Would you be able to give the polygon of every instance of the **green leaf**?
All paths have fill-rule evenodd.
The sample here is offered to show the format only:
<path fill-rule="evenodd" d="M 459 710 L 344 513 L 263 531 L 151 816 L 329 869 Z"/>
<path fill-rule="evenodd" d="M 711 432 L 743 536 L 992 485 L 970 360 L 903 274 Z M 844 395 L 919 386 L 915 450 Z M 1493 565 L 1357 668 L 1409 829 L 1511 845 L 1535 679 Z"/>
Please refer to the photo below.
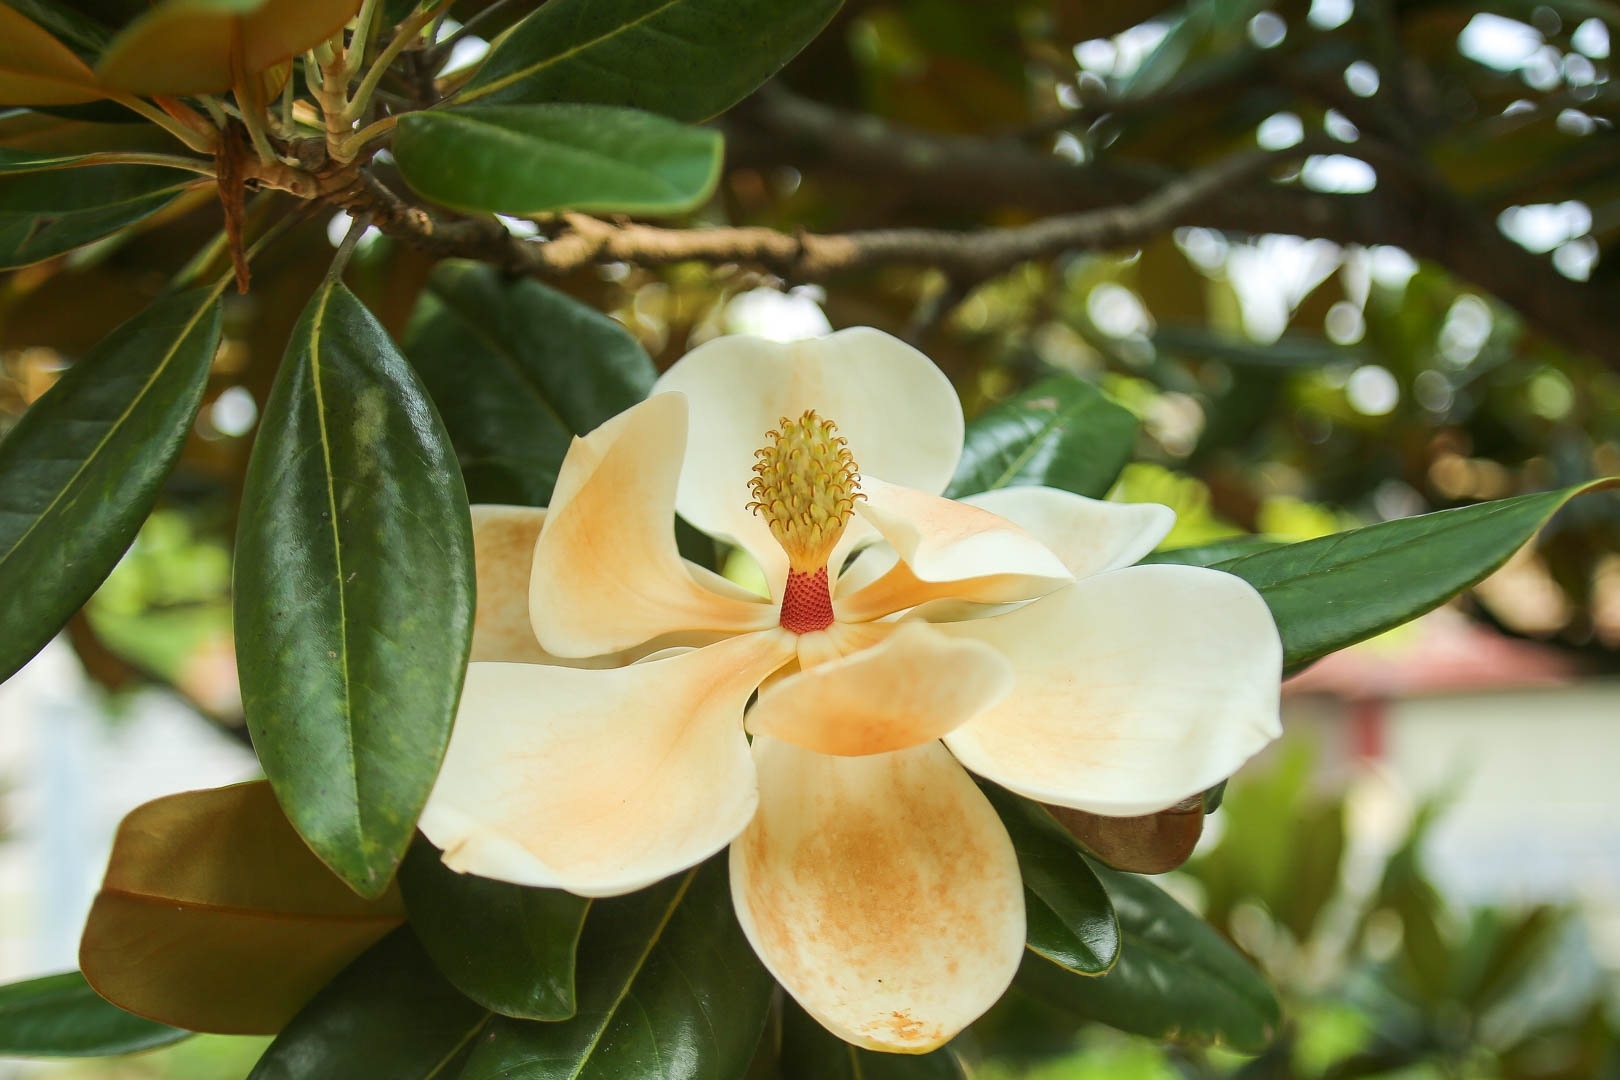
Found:
<path fill-rule="evenodd" d="M 405 350 L 441 410 L 474 502 L 547 506 L 560 464 L 572 437 L 586 433 L 645 397 L 656 378 L 655 367 L 635 339 L 618 323 L 562 293 L 525 278 L 509 278 L 488 265 L 448 261 L 436 268 L 405 336 Z"/>
<path fill-rule="evenodd" d="M 0 269 L 10 269 L 38 262 L 100 239 L 146 217 L 172 202 L 185 188 L 201 179 L 185 171 L 142 165 L 102 165 L 59 171 L 22 171 L 17 167 L 24 155 L 7 154 L 9 168 L 0 167 Z"/>
<path fill-rule="evenodd" d="M 189 1037 L 189 1032 L 135 1016 L 109 1003 L 93 991 L 80 973 L 76 971 L 0 986 L 0 1056 L 85 1057 L 121 1054 L 167 1045 Z"/>
<path fill-rule="evenodd" d="M 1284 643 L 1286 667 L 1291 669 L 1401 624 L 1444 603 L 1497 569 L 1575 495 L 1614 486 L 1620 481 L 1604 480 L 1551 492 L 1511 498 L 1387 522 L 1218 562 L 1214 567 L 1243 578 L 1258 589 L 1272 611 Z"/>
<path fill-rule="evenodd" d="M 1277 1001 L 1261 976 L 1214 930 L 1146 879 L 1092 864 L 1104 884 L 1118 914 L 1123 941 L 1118 962 L 1108 974 L 1098 977 L 1079 977 L 1035 955 L 1028 956 L 1017 978 L 1021 987 L 1047 1003 L 1080 1017 L 1153 1038 L 1225 1046 L 1244 1052 L 1259 1052 L 1274 1038 L 1280 1017 Z"/>
<path fill-rule="evenodd" d="M 0 679 L 7 678 L 31 658 L 88 599 L 132 541 L 178 457 L 199 409 L 219 336 L 220 310 L 215 294 L 200 291 L 168 296 L 116 329 L 73 366 L 25 414 L 0 445 L 0 597 Z"/>
<path fill-rule="evenodd" d="M 468 1045 L 488 1024 L 492 1014 L 458 994 L 437 970 L 407 926 L 384 938 L 342 972 L 290 1022 L 263 1055 L 247 1080 L 307 1080 L 316 1076 L 349 1080 L 454 1080 Z"/>
<path fill-rule="evenodd" d="M 575 1015 L 575 950 L 591 901 L 559 890 L 526 887 L 455 872 L 445 866 L 434 846 L 418 839 L 400 868 L 400 882 L 413 930 L 438 967 L 462 993 L 479 1004 L 502 1015 L 531 1020 L 565 1020 Z"/>
<path fill-rule="evenodd" d="M 555 104 L 494 106 L 412 112 L 400 118 L 392 150 L 407 181 L 424 196 L 457 209 L 515 214 L 573 210 L 601 213 L 672 214 L 695 209 L 711 196 L 720 172 L 722 140 L 717 131 L 684 126 L 647 112 L 596 105 Z"/>
<path fill-rule="evenodd" d="M 962 457 L 946 494 L 954 498 L 1009 486 L 1039 484 L 1098 498 L 1106 494 L 1131 456 L 1138 424 L 1134 415 L 1108 398 L 1092 384 L 1071 376 L 1057 376 L 1045 380 L 987 410 L 967 426 Z"/>
<path fill-rule="evenodd" d="M 790 999 L 784 997 L 779 1065 L 782 1080 L 967 1080 L 968 1075 L 961 1061 L 948 1046 L 923 1055 L 897 1054 L 869 1051 L 855 1046 L 832 1034 Z"/>
<path fill-rule="evenodd" d="M 1050 961 L 1078 974 L 1097 975 L 1110 970 L 1120 953 L 1120 928 L 1109 898 L 1074 838 L 1039 805 L 988 783 L 980 786 L 999 814 L 1015 845 L 1025 892 L 1028 948 Z"/>
<path fill-rule="evenodd" d="M 460 97 L 463 103 L 481 99 L 494 103 L 586 102 L 642 108 L 684 121 L 701 121 L 724 111 L 758 87 L 813 39 L 840 6 L 840 0 L 551 0 L 500 39 Z"/>
<path fill-rule="evenodd" d="M 447 743 L 470 645 L 474 582 L 470 523 L 464 489 L 443 426 L 411 369 L 372 314 L 342 284 L 329 280 L 315 293 L 295 329 L 266 408 L 247 472 L 235 558 L 234 611 L 244 709 L 261 762 L 294 826 L 326 864 L 365 897 L 382 893 L 409 844 Z"/>
<path fill-rule="evenodd" d="M 625 1077 L 694 1080 L 731 1080 L 744 1074 L 763 1029 L 774 984 L 737 925 L 730 898 L 724 855 L 634 895 L 594 903 L 580 944 L 578 968 L 578 1013 L 573 1020 L 547 1024 L 497 1018 L 472 1054 L 459 1080 L 618 1080 Z"/>

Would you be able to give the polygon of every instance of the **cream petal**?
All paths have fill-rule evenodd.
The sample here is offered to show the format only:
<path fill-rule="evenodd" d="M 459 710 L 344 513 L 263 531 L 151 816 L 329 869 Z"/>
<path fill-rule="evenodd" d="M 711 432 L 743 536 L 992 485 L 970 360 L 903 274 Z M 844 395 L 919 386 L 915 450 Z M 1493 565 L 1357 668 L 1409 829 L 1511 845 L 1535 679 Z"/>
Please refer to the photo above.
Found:
<path fill-rule="evenodd" d="M 964 497 L 962 501 L 981 507 L 1019 525 L 1058 556 L 1076 579 L 1135 564 L 1159 544 L 1175 524 L 1175 512 L 1167 506 L 1150 503 L 1118 503 L 1087 498 L 1071 492 L 1040 486 L 1015 486 Z"/>
<path fill-rule="evenodd" d="M 732 846 L 730 864 L 733 900 L 741 926 L 768 969 L 806 1011 L 839 1037 L 855 1045 L 882 1051 L 922 1053 L 940 1046 L 986 1011 L 1007 990 L 1024 950 L 1025 924 L 1022 887 L 1013 847 L 1001 822 L 979 789 L 936 741 L 890 754 L 851 758 L 823 755 L 763 735 L 753 742 L 762 799 L 754 819 Z"/>
<path fill-rule="evenodd" d="M 934 740 L 1001 700 L 1012 688 L 1011 667 L 994 649 L 981 643 L 952 638 L 924 623 L 899 624 L 877 644 L 811 667 L 779 681 L 764 690 L 746 718 L 749 732 L 772 736 L 824 754 L 865 755 L 901 750 Z"/>
<path fill-rule="evenodd" d="M 1057 555 L 1016 524 L 985 509 L 874 479 L 862 484 L 867 498 L 857 504 L 857 512 L 873 526 L 900 560 L 875 581 L 840 598 L 834 608 L 839 617 L 852 621 L 865 621 L 934 600 L 947 598 L 982 603 L 1003 603 L 1032 599 L 1072 580 L 1072 576 Z"/>
<path fill-rule="evenodd" d="M 544 509 L 501 505 L 475 505 L 471 508 L 477 599 L 471 661 L 542 663 L 550 659 L 535 639 L 529 616 L 529 578 L 533 564 L 535 543 L 547 514 Z"/>
<path fill-rule="evenodd" d="M 654 391 L 680 391 L 689 395 L 691 422 L 676 506 L 681 515 L 701 530 L 745 547 L 760 563 L 773 585 L 785 577 L 786 560 L 762 521 L 747 510 L 754 453 L 783 416 L 795 418 L 810 408 L 836 423 L 863 475 L 874 475 L 929 492 L 941 492 L 953 474 L 962 444 L 963 420 L 959 402 L 949 381 L 927 357 L 889 334 L 859 326 L 826 337 L 783 344 L 745 336 L 719 337 L 692 350 L 659 379 Z M 845 549 L 866 530 L 857 526 L 846 539 Z"/>
<path fill-rule="evenodd" d="M 726 845 L 751 818 L 756 800 L 753 769 L 740 721 L 745 703 L 762 678 L 794 655 L 792 635 L 776 630 L 742 636 L 669 658 L 600 671 L 518 664 L 472 663 L 446 757 L 419 824 L 452 869 L 529 886 L 554 887 L 589 896 L 616 895 L 644 887 L 705 858 Z"/>
<path fill-rule="evenodd" d="M 770 627 L 777 620 L 774 608 L 765 601 L 716 592 L 699 583 L 680 558 L 673 537 L 673 505 L 686 424 L 686 401 L 676 393 L 649 398 L 572 443 L 561 467 L 551 507 L 536 545 L 529 586 L 529 612 L 540 647 L 558 656 L 593 656 L 622 650 L 676 631 L 733 633 Z"/>
<path fill-rule="evenodd" d="M 942 631 L 995 646 L 1014 666 L 1015 688 L 1005 700 L 945 737 L 946 743 L 966 767 L 1012 790 L 1043 802 L 1114 816 L 1138 816 L 1160 811 L 1219 782 L 1280 733 L 1279 698 L 1282 649 L 1277 629 L 1260 594 L 1238 577 L 1200 567 L 1148 564 L 1083 579 L 1033 603 L 995 617 L 936 627 Z"/>

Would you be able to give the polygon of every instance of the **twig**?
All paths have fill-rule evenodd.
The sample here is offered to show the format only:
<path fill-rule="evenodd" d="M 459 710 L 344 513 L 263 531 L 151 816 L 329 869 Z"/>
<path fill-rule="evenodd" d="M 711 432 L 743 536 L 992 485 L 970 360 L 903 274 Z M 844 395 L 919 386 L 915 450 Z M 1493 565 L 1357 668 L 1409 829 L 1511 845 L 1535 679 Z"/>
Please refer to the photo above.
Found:
<path fill-rule="evenodd" d="M 378 85 L 393 62 L 405 48 L 414 43 L 424 28 L 439 12 L 448 7 L 449 0 L 440 1 L 420 9 L 402 23 L 394 37 L 375 59 L 354 94 L 344 118 L 351 124 L 363 116 Z"/>

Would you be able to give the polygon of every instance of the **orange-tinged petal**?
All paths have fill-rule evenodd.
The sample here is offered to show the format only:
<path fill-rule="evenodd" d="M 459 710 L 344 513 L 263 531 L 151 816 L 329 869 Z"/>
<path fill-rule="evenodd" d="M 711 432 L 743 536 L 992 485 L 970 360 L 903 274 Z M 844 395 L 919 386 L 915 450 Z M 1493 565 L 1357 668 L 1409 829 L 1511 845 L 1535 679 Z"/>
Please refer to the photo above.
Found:
<path fill-rule="evenodd" d="M 1053 552 L 1077 579 L 1135 564 L 1163 540 L 1175 523 L 1174 510 L 1154 503 L 1117 503 L 1092 499 L 1067 491 L 1039 486 L 1018 486 L 967 496 L 962 500 L 1014 522 Z"/>
<path fill-rule="evenodd" d="M 822 755 L 762 735 L 753 742 L 762 795 L 757 815 L 731 848 L 732 896 L 741 925 L 766 967 L 807 1012 L 844 1040 L 869 1049 L 921 1054 L 942 1045 L 994 1004 L 1009 985 L 1024 950 L 1025 926 L 1022 888 L 1014 849 L 998 817 L 975 785 L 937 741 L 895 753 L 852 758 Z"/>
<path fill-rule="evenodd" d="M 775 589 L 784 581 L 786 560 L 762 520 L 746 510 L 755 454 L 782 417 L 796 418 L 809 408 L 836 424 L 863 476 L 874 475 L 929 492 L 941 492 L 953 473 L 962 446 L 963 420 L 959 401 L 949 381 L 926 356 L 894 337 L 872 328 L 846 329 L 826 337 L 783 344 L 746 336 L 719 337 L 692 350 L 658 380 L 654 392 L 681 391 L 689 397 L 692 421 L 676 504 L 681 515 L 705 532 L 741 545 L 758 561 Z M 857 520 L 852 522 L 831 562 L 836 569 L 841 552 L 870 531 Z"/>
<path fill-rule="evenodd" d="M 189 1030 L 233 1034 L 274 1034 L 323 986 L 354 958 L 404 920 L 403 906 L 394 887 L 374 902 L 361 899 L 315 857 L 284 817 L 266 781 L 164 797 L 134 809 L 119 826 L 104 883 L 88 917 L 80 948 L 81 970 L 98 993 L 128 1011 Z"/>
<path fill-rule="evenodd" d="M 419 825 L 454 870 L 531 886 L 554 887 L 589 896 L 615 895 L 639 889 L 702 860 L 727 844 L 752 816 L 756 798 L 753 769 L 740 722 L 745 702 L 764 676 L 793 656 L 791 634 L 776 630 L 743 636 L 671 657 L 605 670 L 494 663 L 471 663 L 445 761 Z"/>
<path fill-rule="evenodd" d="M 686 433 L 686 402 L 679 394 L 662 394 L 646 400 L 573 441 L 561 467 L 552 502 L 536 546 L 529 586 L 529 610 L 539 645 L 556 656 L 592 656 L 624 650 L 666 634 L 681 632 L 735 633 L 774 626 L 777 617 L 771 603 L 707 589 L 688 572 L 677 551 L 673 535 L 674 499 Z"/>
<path fill-rule="evenodd" d="M 992 648 L 977 642 L 952 638 L 924 623 L 902 623 L 876 645 L 809 667 L 764 689 L 747 718 L 748 731 L 786 740 L 806 749 L 834 755 L 866 755 L 906 749 L 938 738 L 1002 699 L 1012 687 L 1011 666 Z"/>
<path fill-rule="evenodd" d="M 984 603 L 1004 603 L 1032 599 L 1072 580 L 1072 575 L 1052 551 L 1013 522 L 981 508 L 871 478 L 863 483 L 864 501 L 856 505 L 857 513 L 874 526 L 900 560 L 874 581 L 838 599 L 835 609 L 841 619 L 861 621 L 880 617 L 933 600 L 953 599 Z M 855 566 L 877 554 L 869 552 Z"/>
<path fill-rule="evenodd" d="M 993 645 L 1013 664 L 1015 689 L 1002 701 L 944 738 L 963 765 L 1001 785 L 1039 801 L 1114 816 L 1146 815 L 1168 808 L 1220 781 L 1281 733 L 1278 712 L 1282 650 L 1275 624 L 1260 594 L 1238 577 L 1200 567 L 1148 564 L 1086 578 L 1020 608 L 989 618 L 937 626 L 940 631 Z"/>

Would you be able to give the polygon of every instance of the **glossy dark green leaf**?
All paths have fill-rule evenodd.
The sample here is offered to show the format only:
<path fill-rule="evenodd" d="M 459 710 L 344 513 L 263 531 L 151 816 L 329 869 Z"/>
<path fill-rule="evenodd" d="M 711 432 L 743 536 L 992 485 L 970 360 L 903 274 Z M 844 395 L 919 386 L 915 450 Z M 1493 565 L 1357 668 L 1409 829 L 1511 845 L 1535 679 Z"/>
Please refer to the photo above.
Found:
<path fill-rule="evenodd" d="M 90 988 L 81 974 L 75 971 L 0 987 L 0 1056 L 73 1057 L 121 1054 L 167 1045 L 188 1037 L 191 1033 L 135 1016 L 105 1001 Z"/>
<path fill-rule="evenodd" d="M 219 336 L 220 306 L 212 293 L 193 292 L 165 297 L 115 330 L 73 366 L 25 414 L 0 445 L 0 597 L 0 679 L 7 678 L 38 651 L 95 590 L 130 544 L 178 457 L 199 408 Z"/>
<path fill-rule="evenodd" d="M 967 1080 L 968 1075 L 959 1057 L 948 1046 L 923 1055 L 880 1053 L 859 1048 L 831 1033 L 788 998 L 783 997 L 782 1034 L 778 1065 L 782 1080 Z"/>
<path fill-rule="evenodd" d="M 1437 606 L 1488 576 L 1535 534 L 1555 512 L 1576 495 L 1614 485 L 1612 480 L 1501 500 L 1387 522 L 1219 562 L 1215 568 L 1243 577 L 1258 589 L 1272 611 L 1284 643 L 1286 667 L 1293 668 L 1405 622 Z"/>
<path fill-rule="evenodd" d="M 448 740 L 470 644 L 474 583 L 470 522 L 463 485 L 444 428 L 414 373 L 371 313 L 340 283 L 326 282 L 311 299 L 292 336 L 264 414 L 246 476 L 235 559 L 234 618 L 244 709 L 261 763 L 294 826 L 326 864 L 364 896 L 380 895 L 409 844 Z"/>
<path fill-rule="evenodd" d="M 62 170 L 18 172 L 0 169 L 0 270 L 23 266 L 58 255 L 99 239 L 148 216 L 167 205 L 200 177 L 185 171 L 142 165 L 102 165 Z M 8 155 L 13 164 L 22 156 Z"/>
<path fill-rule="evenodd" d="M 444 866 L 437 849 L 419 838 L 400 867 L 400 884 L 413 930 L 441 971 L 460 991 L 480 1005 L 506 1016 L 536 1020 L 563 1020 L 575 1015 L 575 950 L 591 901 L 559 890 L 526 887 L 455 872 Z"/>
<path fill-rule="evenodd" d="M 1082 975 L 1096 975 L 1107 971 L 1115 962 L 1120 952 L 1120 929 L 1106 892 L 1083 855 L 1076 840 L 1039 805 L 988 783 L 981 787 L 1006 825 L 1014 844 L 1024 885 L 1028 948 L 1052 962 Z"/>
<path fill-rule="evenodd" d="M 490 1022 L 491 1013 L 460 995 L 437 970 L 407 926 L 384 938 L 342 972 L 293 1019 L 262 1056 L 248 1080 L 309 1080 L 316 1077 L 350 1080 L 454 1080 L 469 1045 Z"/>
<path fill-rule="evenodd" d="M 440 409 L 460 460 L 472 501 L 547 506 L 561 461 L 572 437 L 589 431 L 644 398 L 656 378 L 656 370 L 639 344 L 620 324 L 564 294 L 526 278 L 510 278 L 483 264 L 450 261 L 436 268 L 405 336 L 405 350 Z"/>
<path fill-rule="evenodd" d="M 497 1018 L 475 1048 L 459 1080 L 621 1080 L 732 1080 L 743 1075 L 761 1035 L 774 985 L 736 923 L 730 899 L 726 861 L 722 855 L 695 869 L 630 896 L 594 902 L 580 945 L 578 969 L 578 1013 L 573 1020 L 548 1024 Z"/>
<path fill-rule="evenodd" d="M 499 41 L 458 100 L 509 103 L 584 102 L 641 108 L 684 121 L 700 121 L 726 110 L 769 78 L 817 34 L 838 8 L 841 0 L 550 0 Z"/>
<path fill-rule="evenodd" d="M 956 497 L 1009 486 L 1038 484 L 1099 498 L 1107 492 L 1131 456 L 1138 425 L 1134 415 L 1105 396 L 1092 384 L 1071 376 L 1057 376 L 1045 380 L 986 411 L 967 425 L 963 453 L 946 494 Z"/>
<path fill-rule="evenodd" d="M 494 106 L 413 112 L 400 119 L 392 148 L 402 174 L 417 191 L 442 204 L 467 211 L 521 214 L 573 210 L 601 213 L 670 214 L 692 210 L 708 199 L 718 179 L 722 144 L 718 131 L 680 125 L 653 113 L 598 105 L 556 104 Z"/>
<path fill-rule="evenodd" d="M 1016 979 L 1022 988 L 1056 1008 L 1136 1034 L 1196 1044 L 1221 1045 L 1245 1052 L 1259 1052 L 1275 1037 L 1280 1016 L 1276 999 L 1262 977 L 1214 930 L 1147 879 L 1092 864 L 1116 909 L 1123 938 L 1119 959 L 1111 971 L 1100 977 L 1077 976 L 1034 954 L 1028 955 Z"/>

